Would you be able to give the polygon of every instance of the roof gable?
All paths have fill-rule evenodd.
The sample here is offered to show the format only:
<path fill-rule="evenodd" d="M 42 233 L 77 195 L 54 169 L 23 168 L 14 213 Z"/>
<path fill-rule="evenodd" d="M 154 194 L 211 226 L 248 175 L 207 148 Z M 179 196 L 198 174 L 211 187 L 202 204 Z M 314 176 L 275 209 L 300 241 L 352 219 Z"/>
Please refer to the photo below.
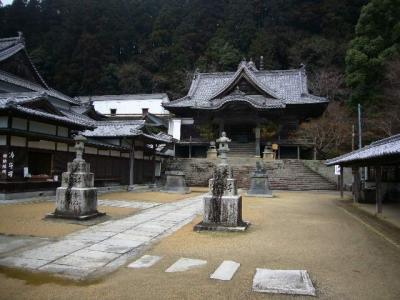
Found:
<path fill-rule="evenodd" d="M 211 97 L 211 99 L 215 99 L 227 94 L 233 90 L 242 79 L 246 81 L 257 90 L 262 94 L 263 94 L 269 98 L 275 98 L 275 99 L 279 98 L 272 89 L 265 85 L 260 81 L 258 79 L 250 69 L 246 62 L 242 61 L 240 64 L 238 69 L 231 79 L 221 86 L 220 89 L 215 92 Z"/>

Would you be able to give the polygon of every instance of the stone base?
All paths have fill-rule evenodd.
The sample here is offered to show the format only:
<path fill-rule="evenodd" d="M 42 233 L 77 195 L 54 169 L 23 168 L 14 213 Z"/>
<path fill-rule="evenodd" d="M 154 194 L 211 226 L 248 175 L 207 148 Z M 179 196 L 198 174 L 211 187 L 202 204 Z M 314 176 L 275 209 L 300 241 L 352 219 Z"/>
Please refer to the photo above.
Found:
<path fill-rule="evenodd" d="M 211 149 L 207 151 L 207 159 L 217 159 L 218 157 L 217 150 L 215 149 Z"/>
<path fill-rule="evenodd" d="M 269 194 L 252 194 L 246 193 L 246 197 L 252 197 L 267 198 L 272 198 L 275 197 L 271 194 L 273 193 Z"/>
<path fill-rule="evenodd" d="M 250 222 L 244 221 L 242 223 L 237 226 L 229 226 L 218 224 L 214 224 L 201 222 L 194 226 L 193 230 L 198 232 L 201 231 L 215 231 L 236 232 L 242 232 L 246 230 L 250 226 Z"/>
<path fill-rule="evenodd" d="M 176 194 L 186 194 L 191 193 L 191 189 L 189 187 L 185 187 L 187 188 L 176 190 L 166 190 L 165 188 L 161 189 L 160 188 L 160 192 Z"/>
<path fill-rule="evenodd" d="M 84 215 L 79 215 L 65 214 L 54 212 L 55 213 L 50 213 L 45 216 L 45 218 L 52 218 L 69 219 L 83 221 L 106 215 L 106 213 L 102 213 L 97 211 L 95 212 L 90 214 Z"/>

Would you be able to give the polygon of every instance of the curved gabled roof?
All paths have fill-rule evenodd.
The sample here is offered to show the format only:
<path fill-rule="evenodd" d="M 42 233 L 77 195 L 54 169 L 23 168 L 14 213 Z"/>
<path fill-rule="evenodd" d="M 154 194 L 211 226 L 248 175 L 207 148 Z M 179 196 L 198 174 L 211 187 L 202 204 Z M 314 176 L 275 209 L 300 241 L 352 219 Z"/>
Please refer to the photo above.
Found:
<path fill-rule="evenodd" d="M 400 157 L 400 134 L 399 134 L 377 141 L 371 144 L 360 149 L 354 151 L 332 159 L 326 160 L 325 164 L 329 166 L 339 164 L 350 164 L 373 159 L 382 159 L 386 157 L 391 157 L 395 156 Z M 387 162 L 390 163 L 390 161 Z"/>
<path fill-rule="evenodd" d="M 307 86 L 307 78 L 304 67 L 297 69 L 285 70 L 263 71 L 258 70 L 247 62 L 244 61 L 240 63 L 237 72 L 201 73 L 195 73 L 192 83 L 187 96 L 164 104 L 164 108 L 183 108 L 212 107 L 212 102 L 219 98 L 223 98 L 223 94 L 234 86 L 240 78 L 244 78 L 258 89 L 264 92 L 264 96 L 268 99 L 274 98 L 279 100 L 286 105 L 289 104 L 303 104 L 328 103 L 327 99 L 323 97 L 319 97 L 309 94 Z"/>

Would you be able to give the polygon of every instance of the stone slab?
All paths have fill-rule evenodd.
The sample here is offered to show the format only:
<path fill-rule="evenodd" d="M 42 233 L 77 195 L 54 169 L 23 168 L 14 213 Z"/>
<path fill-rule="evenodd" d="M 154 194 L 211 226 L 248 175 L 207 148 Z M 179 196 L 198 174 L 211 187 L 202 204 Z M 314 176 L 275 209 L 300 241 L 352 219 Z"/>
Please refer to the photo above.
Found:
<path fill-rule="evenodd" d="M 246 197 L 250 197 L 265 198 L 273 198 L 275 197 L 271 194 L 273 193 L 269 194 L 252 194 L 246 193 Z"/>
<path fill-rule="evenodd" d="M 123 239 L 114 238 L 110 238 L 102 242 L 95 244 L 88 248 L 88 250 L 101 251 L 112 253 L 117 253 L 122 254 L 132 250 L 133 249 L 145 243 L 142 241 L 127 240 Z"/>
<path fill-rule="evenodd" d="M 72 266 L 74 267 L 88 269 L 101 267 L 107 264 L 114 259 L 116 259 L 119 255 L 115 253 L 111 253 L 99 251 L 95 251 L 87 249 L 82 249 L 67 256 L 57 260 L 54 262 L 55 264 Z"/>
<path fill-rule="evenodd" d="M 206 262 L 208 261 L 198 259 L 182 258 L 181 258 L 177 261 L 167 269 L 164 271 L 168 273 L 177 272 L 181 272 L 200 267 L 208 263 Z"/>
<path fill-rule="evenodd" d="M 144 255 L 139 259 L 132 263 L 127 266 L 130 268 L 138 268 L 136 269 L 143 268 L 147 268 L 152 266 L 160 260 L 161 258 L 160 256 Z"/>
<path fill-rule="evenodd" d="M 9 252 L 14 251 L 18 249 L 24 248 L 48 242 L 48 239 L 35 237 L 10 236 L 0 235 L 0 254 L 3 254 Z"/>
<path fill-rule="evenodd" d="M 257 292 L 266 293 L 284 294 L 301 295 L 306 295 L 315 296 L 315 289 L 312 283 L 306 270 L 279 270 L 263 269 L 257 268 L 255 275 L 253 279 L 253 291 Z"/>
<path fill-rule="evenodd" d="M 227 281 L 231 280 L 234 275 L 239 268 L 240 267 L 240 263 L 235 262 L 226 260 L 227 261 L 223 261 L 210 277 L 212 279 L 222 280 Z"/>
<path fill-rule="evenodd" d="M 243 221 L 241 225 L 237 226 L 227 226 L 216 224 L 209 224 L 202 222 L 201 222 L 194 226 L 193 230 L 196 231 L 216 231 L 235 232 L 241 232 L 246 231 L 249 226 L 251 225 L 250 222 L 244 221 Z"/>
<path fill-rule="evenodd" d="M 0 265 L 8 267 L 13 267 L 29 269 L 36 269 L 49 263 L 50 262 L 49 260 L 45 260 L 32 258 L 10 256 L 0 260 Z"/>

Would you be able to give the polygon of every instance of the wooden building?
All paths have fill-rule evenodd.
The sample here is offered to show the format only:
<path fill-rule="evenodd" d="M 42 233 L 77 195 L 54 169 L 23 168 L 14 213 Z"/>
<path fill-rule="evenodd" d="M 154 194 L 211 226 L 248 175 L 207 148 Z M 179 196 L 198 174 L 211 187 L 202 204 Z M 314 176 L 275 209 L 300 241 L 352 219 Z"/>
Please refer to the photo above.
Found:
<path fill-rule="evenodd" d="M 400 134 L 374 142 L 370 145 L 357 150 L 326 161 L 326 165 L 330 166 L 335 165 L 340 165 L 342 171 L 344 167 L 351 167 L 353 172 L 353 187 L 352 185 L 353 198 L 355 202 L 376 202 L 376 213 L 381 213 L 383 208 L 383 203 L 390 202 L 399 202 L 400 196 Z M 343 182 L 341 179 L 341 192 L 343 197 Z"/>
<path fill-rule="evenodd" d="M 167 135 L 152 133 L 145 120 L 132 122 L 128 120 L 112 121 L 96 111 L 91 103 L 83 103 L 49 87 L 33 64 L 26 50 L 23 36 L 0 39 L 0 153 L 2 160 L 0 183 L 0 198 L 24 197 L 41 193 L 52 193 L 60 183 L 61 173 L 66 170 L 67 163 L 74 158 L 73 136 L 80 132 L 88 137 L 84 158 L 91 163 L 91 169 L 95 174 L 95 186 L 116 185 L 124 185 L 154 181 L 155 165 L 153 161 L 160 160 L 160 154 L 154 145 L 167 144 L 171 141 Z M 136 161 L 137 171 L 134 178 L 130 178 L 133 172 L 129 167 Z M 138 146 L 132 148 L 132 142 Z M 121 127 L 126 134 L 121 134 Z"/>
<path fill-rule="evenodd" d="M 170 120 L 169 133 L 179 140 L 177 147 L 177 155 L 187 155 L 189 146 L 194 152 L 194 156 L 204 156 L 210 141 L 215 139 L 224 130 L 232 140 L 232 152 L 242 149 L 241 155 L 259 156 L 262 154 L 264 146 L 274 143 L 279 145 L 278 158 L 301 158 L 312 157 L 314 141 L 302 141 L 293 139 L 290 135 L 301 123 L 309 118 L 320 116 L 328 104 L 328 99 L 310 94 L 307 85 L 307 78 L 304 66 L 298 69 L 288 70 L 268 71 L 256 68 L 253 62 L 241 61 L 236 72 L 210 73 L 195 73 L 189 92 L 185 97 L 164 104 L 164 107 L 176 115 Z"/>

